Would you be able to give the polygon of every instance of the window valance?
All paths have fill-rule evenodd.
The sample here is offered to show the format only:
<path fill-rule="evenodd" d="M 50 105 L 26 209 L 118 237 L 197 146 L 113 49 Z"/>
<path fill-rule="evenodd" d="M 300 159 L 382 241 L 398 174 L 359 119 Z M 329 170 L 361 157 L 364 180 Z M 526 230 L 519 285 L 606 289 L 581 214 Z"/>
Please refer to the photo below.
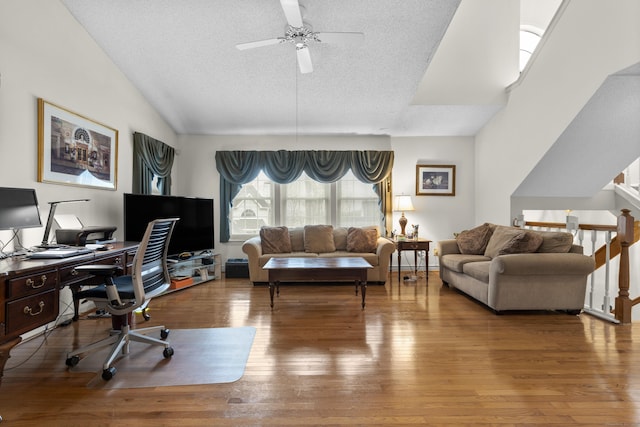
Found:
<path fill-rule="evenodd" d="M 133 179 L 132 181 L 133 193 L 142 194 L 152 194 L 152 183 L 154 176 L 158 176 L 158 187 L 162 195 L 170 195 L 171 191 L 171 172 L 174 160 L 175 153 L 175 149 L 160 141 L 141 133 L 135 132 L 133 140 Z"/>
<path fill-rule="evenodd" d="M 284 184 L 293 182 L 305 172 L 310 178 L 320 182 L 329 183 L 339 181 L 349 170 L 362 182 L 374 184 L 377 193 L 381 199 L 381 209 L 384 216 L 386 209 L 385 195 L 388 187 L 382 183 L 390 177 L 393 166 L 394 155 L 393 151 L 294 151 L 281 150 L 277 151 L 218 151 L 215 156 L 217 169 L 220 174 L 220 234 L 221 242 L 227 242 L 230 236 L 229 221 L 229 213 L 233 199 L 239 192 L 242 185 L 255 179 L 261 171 L 274 182 Z"/>

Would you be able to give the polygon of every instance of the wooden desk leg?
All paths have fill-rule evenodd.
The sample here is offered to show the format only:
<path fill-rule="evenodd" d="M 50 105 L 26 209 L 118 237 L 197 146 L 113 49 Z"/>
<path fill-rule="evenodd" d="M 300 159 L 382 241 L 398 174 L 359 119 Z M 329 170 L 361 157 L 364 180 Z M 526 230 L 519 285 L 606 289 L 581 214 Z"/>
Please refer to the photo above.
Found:
<path fill-rule="evenodd" d="M 365 301 L 366 295 L 367 283 L 366 281 L 362 281 L 360 282 L 359 283 L 361 288 L 362 300 L 362 308 L 364 311 L 365 307 Z"/>
<path fill-rule="evenodd" d="M 414 250 L 414 265 L 415 273 L 414 273 L 417 277 L 418 271 L 418 250 Z"/>
<path fill-rule="evenodd" d="M 5 365 L 7 361 L 10 357 L 10 350 L 23 340 L 21 337 L 17 337 L 17 338 L 0 345 L 0 384 L 1 382 Z"/>
<path fill-rule="evenodd" d="M 72 292 L 72 297 L 74 308 L 74 315 L 72 319 L 73 321 L 77 321 L 79 318 L 79 308 L 80 302 L 76 295 L 80 291 L 81 285 L 77 284 L 73 284 L 69 286 L 69 287 Z"/>
<path fill-rule="evenodd" d="M 398 250 L 398 283 L 401 283 L 401 250 Z"/>

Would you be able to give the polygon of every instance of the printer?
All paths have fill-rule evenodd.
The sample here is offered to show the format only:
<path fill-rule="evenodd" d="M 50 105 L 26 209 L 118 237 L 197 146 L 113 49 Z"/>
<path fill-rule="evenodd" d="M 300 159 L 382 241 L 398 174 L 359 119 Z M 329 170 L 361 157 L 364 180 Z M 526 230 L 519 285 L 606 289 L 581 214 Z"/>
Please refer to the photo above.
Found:
<path fill-rule="evenodd" d="M 57 244 L 63 245 L 80 246 L 84 246 L 88 243 L 105 243 L 113 241 L 113 233 L 117 230 L 117 226 L 84 226 L 75 215 L 55 215 L 55 220 L 59 227 L 55 232 Z"/>

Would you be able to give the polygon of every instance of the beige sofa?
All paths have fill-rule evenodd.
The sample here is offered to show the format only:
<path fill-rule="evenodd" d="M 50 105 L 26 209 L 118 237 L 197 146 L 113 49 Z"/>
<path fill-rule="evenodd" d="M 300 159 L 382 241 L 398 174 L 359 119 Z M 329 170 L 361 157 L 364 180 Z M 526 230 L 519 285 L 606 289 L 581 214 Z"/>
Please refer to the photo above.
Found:
<path fill-rule="evenodd" d="M 455 239 L 440 241 L 437 246 L 440 268 L 440 276 L 444 284 L 460 290 L 498 312 L 509 310 L 559 310 L 579 314 L 584 305 L 587 277 L 594 269 L 594 258 L 582 254 L 582 247 L 573 244 L 573 237 L 570 233 L 526 230 L 518 228 L 484 224 L 473 229 L 461 233 Z"/>
<path fill-rule="evenodd" d="M 291 228 L 283 227 L 262 227 L 260 235 L 251 238 L 244 242 L 242 249 L 248 258 L 249 278 L 255 284 L 268 282 L 268 272 L 262 268 L 271 257 L 361 257 L 368 261 L 374 268 L 368 270 L 367 277 L 368 283 L 385 283 L 389 273 L 390 256 L 395 250 L 395 245 L 389 240 L 380 236 L 377 227 L 339 227 L 335 228 L 329 225 L 320 225 Z"/>

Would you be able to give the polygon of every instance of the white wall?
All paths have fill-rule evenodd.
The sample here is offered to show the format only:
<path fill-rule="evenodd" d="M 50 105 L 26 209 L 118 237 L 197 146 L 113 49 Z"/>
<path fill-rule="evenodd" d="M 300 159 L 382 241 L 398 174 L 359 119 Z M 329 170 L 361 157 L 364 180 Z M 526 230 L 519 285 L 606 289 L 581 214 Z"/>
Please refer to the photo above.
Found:
<path fill-rule="evenodd" d="M 35 188 L 38 196 L 43 225 L 46 221 L 50 201 L 83 198 L 90 198 L 91 202 L 59 205 L 57 213 L 75 213 L 87 225 L 116 225 L 119 229 L 116 234 L 122 239 L 122 192 L 131 192 L 132 160 L 132 134 L 136 131 L 142 132 L 175 146 L 177 139 L 173 131 L 98 47 L 60 2 L 47 0 L 1 0 L 0 5 L 0 164 L 0 186 Z M 48 101 L 119 130 L 117 191 L 101 190 L 37 182 L 37 97 Z M 43 229 L 24 230 L 22 243 L 27 247 L 42 241 Z M 10 232 L 0 232 L 0 240 L 5 241 L 10 237 Z"/>
<path fill-rule="evenodd" d="M 395 155 L 393 174 L 393 194 L 411 194 L 415 211 L 405 213 L 409 224 L 419 224 L 420 236 L 433 241 L 429 259 L 430 268 L 437 266 L 437 260 L 434 255 L 435 243 L 440 240 L 453 238 L 453 233 L 474 227 L 474 178 L 475 174 L 474 153 L 474 141 L 472 137 L 404 137 L 391 139 L 391 145 Z M 416 196 L 416 167 L 416 165 L 456 165 L 456 187 L 455 196 Z M 398 230 L 401 212 L 394 212 L 393 223 Z M 406 265 L 408 259 L 402 259 L 402 266 Z M 413 263 L 413 257 L 409 256 L 411 263 Z"/>
<path fill-rule="evenodd" d="M 640 28 L 637 24 L 637 18 L 640 14 L 640 3 L 636 0 L 624 0 L 613 2 L 598 0 L 573 0 L 564 3 L 565 11 L 545 35 L 542 49 L 531 64 L 524 79 L 510 92 L 508 105 L 476 136 L 476 223 L 487 221 L 508 224 L 510 220 L 510 196 L 581 109 L 607 76 L 640 61 Z"/>
<path fill-rule="evenodd" d="M 289 150 L 306 149 L 329 150 L 393 150 L 395 155 L 392 190 L 394 194 L 402 193 L 416 195 L 416 164 L 455 164 L 457 169 L 456 197 L 430 196 L 413 196 L 415 211 L 406 214 L 410 224 L 420 224 L 421 236 L 434 241 L 452 237 L 454 232 L 473 226 L 474 212 L 473 178 L 474 174 L 474 154 L 473 137 L 423 137 L 391 138 L 383 136 L 280 136 L 208 136 L 186 135 L 179 138 L 180 153 L 177 159 L 180 171 L 178 189 L 178 194 L 192 196 L 215 198 L 216 238 L 216 252 L 221 253 L 223 259 L 245 257 L 241 250 L 242 242 L 229 242 L 222 245 L 219 241 L 219 176 L 215 167 L 215 151 L 220 150 Z M 397 225 L 400 214 L 394 212 L 393 223 Z M 437 262 L 431 253 L 429 265 L 434 266 Z"/>

